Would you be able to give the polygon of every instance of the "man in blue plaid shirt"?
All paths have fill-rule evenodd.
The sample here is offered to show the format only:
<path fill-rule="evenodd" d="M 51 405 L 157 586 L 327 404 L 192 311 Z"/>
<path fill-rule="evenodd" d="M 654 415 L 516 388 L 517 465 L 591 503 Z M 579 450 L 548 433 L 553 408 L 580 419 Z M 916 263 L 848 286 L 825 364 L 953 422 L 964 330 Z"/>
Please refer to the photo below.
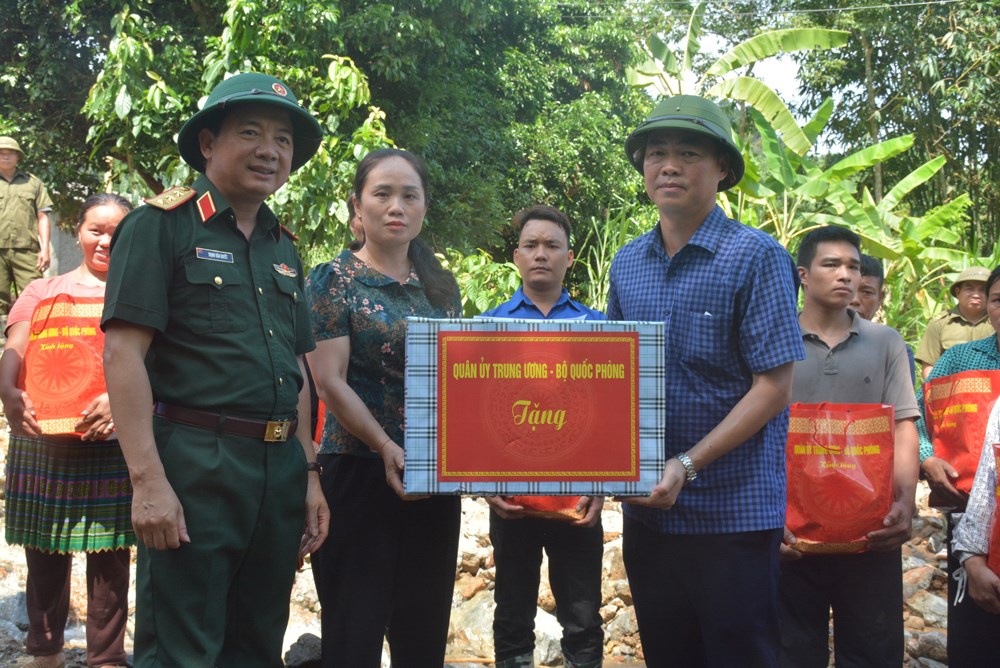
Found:
<path fill-rule="evenodd" d="M 805 357 L 796 315 L 796 270 L 790 255 L 768 235 L 729 219 L 716 203 L 717 192 L 731 188 L 741 180 L 745 164 L 732 136 L 729 120 L 716 104 L 698 97 L 678 96 L 663 100 L 625 142 L 628 158 L 644 176 L 647 193 L 659 211 L 659 225 L 623 248 L 612 262 L 608 320 L 661 321 L 666 325 L 665 375 L 667 412 L 666 463 L 661 481 L 650 495 L 625 506 L 624 555 L 646 661 L 649 666 L 776 667 L 779 638 L 777 598 L 778 558 L 785 512 L 785 448 L 793 363 Z"/>

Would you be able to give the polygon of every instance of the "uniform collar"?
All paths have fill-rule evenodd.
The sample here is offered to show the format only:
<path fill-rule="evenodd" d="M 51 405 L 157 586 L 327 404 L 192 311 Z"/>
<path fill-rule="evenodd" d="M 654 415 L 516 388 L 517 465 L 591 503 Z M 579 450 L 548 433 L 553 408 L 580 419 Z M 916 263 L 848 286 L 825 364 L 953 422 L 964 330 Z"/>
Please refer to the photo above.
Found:
<path fill-rule="evenodd" d="M 207 225 L 222 220 L 228 220 L 232 218 L 231 207 L 216 187 L 203 173 L 192 187 L 197 192 L 195 200 L 200 212 L 208 217 L 203 222 Z M 262 203 L 257 215 L 257 225 L 266 233 L 270 234 L 276 241 L 280 239 L 281 229 L 275 216 L 266 203 Z"/>
<path fill-rule="evenodd" d="M 18 180 L 19 177 L 23 177 L 25 179 L 30 179 L 30 174 L 16 167 L 14 173 L 9 180 L 5 179 L 4 180 L 11 184 Z M 3 178 L 2 174 L 0 174 L 0 178 Z"/>
<path fill-rule="evenodd" d="M 978 320 L 974 322 L 968 320 L 961 312 L 957 306 L 948 310 L 950 320 L 959 320 L 972 325 L 976 325 L 980 324 L 986 320 L 988 316 L 988 314 L 984 312 L 983 316 Z"/>

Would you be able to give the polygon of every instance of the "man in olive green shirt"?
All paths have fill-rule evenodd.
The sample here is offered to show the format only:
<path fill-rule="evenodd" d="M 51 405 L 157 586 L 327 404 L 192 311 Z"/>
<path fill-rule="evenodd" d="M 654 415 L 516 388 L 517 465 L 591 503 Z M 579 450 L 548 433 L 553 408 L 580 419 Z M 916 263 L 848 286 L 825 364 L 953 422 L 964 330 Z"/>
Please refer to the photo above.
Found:
<path fill-rule="evenodd" d="M 949 290 L 957 301 L 956 307 L 934 317 L 929 323 L 915 355 L 915 360 L 922 365 L 922 376 L 925 380 L 944 351 L 955 345 L 980 339 L 994 334 L 986 315 L 986 307 L 985 282 L 989 275 L 989 270 L 981 267 L 971 267 L 961 272 Z"/>
<path fill-rule="evenodd" d="M 269 668 L 278 667 L 297 560 L 325 540 L 329 518 L 310 436 L 309 394 L 304 382 L 303 355 L 314 348 L 304 291 L 303 269 L 291 237 L 264 203 L 318 148 L 322 133 L 318 123 L 279 80 L 260 74 L 241 74 L 217 85 L 202 110 L 183 126 L 177 138 L 182 157 L 203 175 L 190 187 L 174 188 L 146 201 L 120 224 L 113 239 L 104 312 L 106 377 L 113 415 L 134 488 L 132 519 L 138 541 L 135 668 Z"/>
<path fill-rule="evenodd" d="M 49 240 L 50 236 L 50 222 L 48 214 L 53 204 L 42 181 L 32 174 L 18 169 L 17 164 L 26 157 L 19 144 L 12 137 L 2 136 L 0 140 L 0 315 L 4 326 L 12 301 L 11 288 L 13 284 L 15 299 L 30 281 L 40 277 L 50 264 Z"/>

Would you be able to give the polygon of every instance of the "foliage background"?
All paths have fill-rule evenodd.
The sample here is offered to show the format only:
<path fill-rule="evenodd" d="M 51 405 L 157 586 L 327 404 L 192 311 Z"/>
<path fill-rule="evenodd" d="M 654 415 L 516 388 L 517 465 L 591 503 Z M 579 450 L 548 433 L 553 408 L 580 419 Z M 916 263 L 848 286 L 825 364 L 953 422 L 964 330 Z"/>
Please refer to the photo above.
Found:
<path fill-rule="evenodd" d="M 273 198 L 284 223 L 299 233 L 307 265 L 327 259 L 347 242 L 345 201 L 356 161 L 372 147 L 393 144 L 421 153 L 431 167 L 433 191 L 427 233 L 462 282 L 470 315 L 503 300 L 516 284 L 507 223 L 514 211 L 536 201 L 561 207 L 574 218 L 577 261 L 569 280 L 575 296 L 599 307 L 606 297 L 608 265 L 618 247 L 656 222 L 638 176 L 623 158 L 621 142 L 653 104 L 634 74 L 653 64 L 665 70 L 673 57 L 677 86 L 726 98 L 749 164 L 742 186 L 720 200 L 730 213 L 777 236 L 793 253 L 799 236 L 814 225 L 840 221 L 862 231 L 868 251 L 886 260 L 890 300 L 884 317 L 914 342 L 930 316 L 948 303 L 947 281 L 968 264 L 996 265 L 1000 209 L 997 166 L 1000 3 L 968 0 L 869 5 L 851 0 L 832 6 L 812 0 L 686 2 L 550 0 L 415 0 L 408 3 L 308 0 L 0 0 L 0 133 L 17 135 L 29 152 L 28 168 L 46 180 L 65 219 L 91 191 L 112 188 L 137 199 L 193 178 L 175 152 L 174 133 L 225 74 L 255 69 L 284 78 L 328 131 L 320 153 Z M 748 96 L 759 63 L 786 51 L 787 78 L 798 77 L 799 97 L 788 100 Z M 840 29 L 845 38 L 822 38 L 818 29 Z M 742 42 L 755 48 L 719 57 Z M 794 40 L 776 37 L 778 30 L 796 29 Z"/>

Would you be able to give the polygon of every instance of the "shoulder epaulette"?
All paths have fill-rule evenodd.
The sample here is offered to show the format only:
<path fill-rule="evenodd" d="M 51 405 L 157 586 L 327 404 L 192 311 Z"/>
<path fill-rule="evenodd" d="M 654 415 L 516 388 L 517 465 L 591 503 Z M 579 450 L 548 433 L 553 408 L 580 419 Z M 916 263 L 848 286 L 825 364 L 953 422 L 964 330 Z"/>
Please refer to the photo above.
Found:
<path fill-rule="evenodd" d="M 148 204 L 157 208 L 167 211 L 173 210 L 191 199 L 197 194 L 194 189 L 186 186 L 178 186 L 169 189 L 153 197 L 147 198 L 144 201 Z"/>
<path fill-rule="evenodd" d="M 296 235 L 283 225 L 279 224 L 279 226 L 284 233 L 294 242 L 297 242 L 299 239 L 297 235 Z"/>

